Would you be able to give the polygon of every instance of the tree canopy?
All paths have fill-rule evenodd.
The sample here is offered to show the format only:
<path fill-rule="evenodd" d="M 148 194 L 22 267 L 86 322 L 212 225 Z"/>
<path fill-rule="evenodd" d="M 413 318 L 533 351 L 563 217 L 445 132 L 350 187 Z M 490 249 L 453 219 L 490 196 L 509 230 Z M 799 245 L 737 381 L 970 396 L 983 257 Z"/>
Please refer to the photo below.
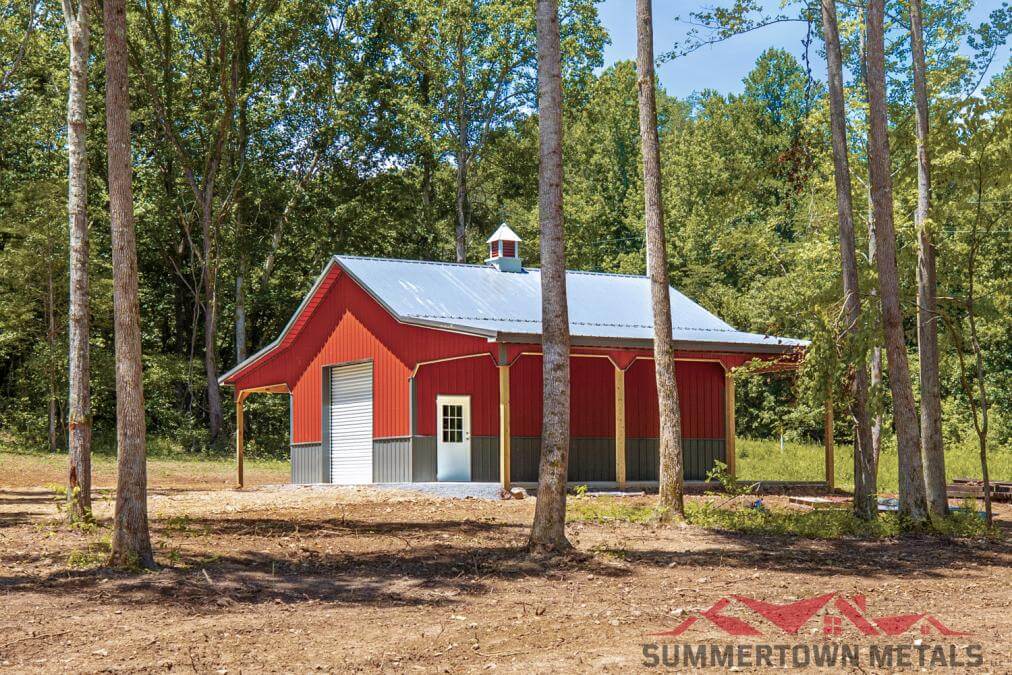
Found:
<path fill-rule="evenodd" d="M 328 257 L 334 253 L 453 260 L 463 218 L 465 259 L 480 261 L 484 236 L 505 220 L 525 238 L 525 263 L 538 264 L 537 172 L 538 156 L 534 4 L 503 1 L 276 0 L 135 0 L 129 4 L 134 187 L 148 427 L 153 443 L 200 451 L 211 445 L 207 353 L 219 373 L 276 337 Z M 703 90 L 682 99 L 657 91 L 667 249 L 673 285 L 738 328 L 813 339 L 807 371 L 798 378 L 746 378 L 739 386 L 738 432 L 752 436 L 820 434 L 822 390 L 816 381 L 829 375 L 841 415 L 847 404 L 837 230 L 826 91 L 820 77 L 788 52 L 771 48 L 760 56 L 737 94 Z M 67 404 L 66 74 L 68 57 L 60 7 L 53 0 L 13 0 L 0 15 L 0 440 L 44 447 L 54 423 L 63 444 Z M 933 2 L 925 8 L 934 179 L 933 226 L 937 233 L 940 307 L 953 327 L 964 321 L 973 265 L 975 309 L 992 403 L 992 439 L 1006 451 L 1012 446 L 1012 224 L 1012 66 L 993 62 L 1009 31 L 1008 13 L 999 9 L 983 27 L 967 24 L 967 5 Z M 643 274 L 645 241 L 635 64 L 625 60 L 602 67 L 607 36 L 591 0 L 561 2 L 567 262 L 571 268 Z M 97 447 L 112 445 L 114 427 L 111 252 L 107 204 L 102 26 L 94 16 L 89 92 L 93 414 Z M 903 3 L 887 3 L 890 117 L 901 290 L 910 355 L 915 353 L 916 173 L 914 129 Z M 860 8 L 841 5 L 841 31 L 852 80 L 847 84 L 858 251 L 867 251 L 863 86 L 858 70 Z M 959 375 L 960 337 L 943 328 L 940 337 L 945 434 L 954 441 L 971 433 L 973 421 Z M 287 412 L 267 398 L 250 401 L 251 452 L 286 454 Z M 862 288 L 873 288 L 874 267 L 859 255 Z M 864 311 L 866 344 L 878 340 L 873 311 Z M 789 20 L 820 20 L 804 6 Z M 874 404 L 889 411 L 888 395 L 877 390 Z M 970 56 L 954 49 L 965 40 Z"/>

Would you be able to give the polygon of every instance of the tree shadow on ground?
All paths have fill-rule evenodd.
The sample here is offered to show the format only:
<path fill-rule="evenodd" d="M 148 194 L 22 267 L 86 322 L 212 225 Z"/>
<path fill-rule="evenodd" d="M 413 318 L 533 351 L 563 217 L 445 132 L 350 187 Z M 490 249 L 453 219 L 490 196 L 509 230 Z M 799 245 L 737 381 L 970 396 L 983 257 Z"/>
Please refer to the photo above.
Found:
<path fill-rule="evenodd" d="M 0 576 L 0 592 L 67 593 L 94 593 L 95 599 L 132 604 L 174 604 L 195 612 L 227 611 L 230 606 L 271 602 L 287 603 L 313 601 L 380 606 L 438 606 L 456 603 L 458 597 L 486 594 L 496 581 L 543 575 L 550 570 L 573 569 L 603 577 L 628 575 L 628 570 L 582 555 L 552 561 L 551 566 L 529 559 L 524 544 L 525 527 L 516 524 L 470 520 L 394 521 L 379 522 L 345 518 L 294 520 L 245 517 L 213 519 L 167 519 L 153 523 L 152 538 L 156 545 L 156 558 L 166 566 L 153 573 L 130 574 L 104 567 L 82 570 L 68 569 L 65 553 L 44 555 L 28 552 L 0 557 L 0 567 L 16 563 L 48 570 L 43 575 Z M 220 546 L 235 546 L 234 550 L 213 550 L 214 540 L 221 539 Z M 328 544 L 344 549 L 336 552 L 325 551 Z M 237 545 L 235 537 L 248 538 Z"/>
<path fill-rule="evenodd" d="M 858 575 L 867 577 L 916 575 L 937 577 L 957 566 L 1008 566 L 1012 548 L 1008 543 L 995 541 L 981 542 L 955 541 L 932 535 L 913 535 L 890 539 L 869 539 L 843 538 L 819 540 L 748 533 L 726 530 L 707 530 L 707 534 L 721 542 L 718 547 L 695 550 L 629 549 L 611 551 L 606 548 L 598 550 L 620 554 L 631 564 L 658 567 L 692 566 L 771 570 L 822 577 L 838 575 Z"/>
<path fill-rule="evenodd" d="M 969 566 L 1006 566 L 1012 549 L 1005 542 L 969 543 L 926 537 L 874 540 L 815 540 L 714 530 L 690 530 L 692 548 L 686 550 L 677 530 L 641 528 L 637 537 L 628 526 L 590 525 L 585 530 L 622 543 L 592 548 L 599 556 L 580 555 L 543 564 L 529 559 L 524 547 L 527 525 L 489 519 L 453 518 L 378 520 L 387 516 L 374 510 L 361 517 L 293 513 L 291 517 L 259 517 L 248 513 L 196 519 L 184 515 L 152 519 L 152 537 L 162 569 L 152 573 L 130 574 L 108 568 L 74 569 L 67 549 L 0 551 L 0 570 L 19 568 L 37 570 L 0 576 L 0 593 L 80 594 L 96 602 L 141 605 L 173 604 L 195 613 L 227 612 L 234 606 L 315 601 L 368 606 L 440 606 L 456 604 L 461 597 L 489 593 L 497 582 L 556 573 L 592 574 L 598 578 L 627 578 L 646 568 L 686 567 L 776 571 L 824 578 L 836 575 L 883 576 L 942 575 L 946 570 Z M 91 536 L 78 532 L 75 546 L 89 547 L 88 540 L 109 536 L 107 521 Z M 624 564 L 613 564 L 611 558 L 622 558 Z"/>

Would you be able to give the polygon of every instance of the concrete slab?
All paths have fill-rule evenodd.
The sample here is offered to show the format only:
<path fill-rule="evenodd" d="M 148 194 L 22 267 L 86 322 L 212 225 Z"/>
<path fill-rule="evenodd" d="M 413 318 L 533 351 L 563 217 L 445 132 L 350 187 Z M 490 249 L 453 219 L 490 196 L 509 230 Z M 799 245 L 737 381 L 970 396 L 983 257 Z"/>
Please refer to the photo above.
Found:
<path fill-rule="evenodd" d="M 379 489 L 393 489 L 419 492 L 425 494 L 451 499 L 480 499 L 499 500 L 501 486 L 497 483 L 459 482 L 412 482 L 410 483 L 378 483 L 370 486 Z"/>

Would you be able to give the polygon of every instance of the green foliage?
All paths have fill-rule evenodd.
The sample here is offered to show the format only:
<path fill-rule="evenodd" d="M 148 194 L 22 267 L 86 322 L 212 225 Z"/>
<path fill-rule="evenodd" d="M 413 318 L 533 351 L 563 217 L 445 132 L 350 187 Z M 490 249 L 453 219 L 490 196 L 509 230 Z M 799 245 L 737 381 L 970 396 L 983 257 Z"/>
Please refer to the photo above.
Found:
<path fill-rule="evenodd" d="M 808 539 L 838 539 L 842 538 L 879 539 L 901 536 L 902 531 L 898 518 L 893 514 L 881 514 L 876 520 L 869 522 L 857 518 L 846 508 L 805 510 L 776 508 L 723 507 L 712 501 L 688 499 L 685 506 L 686 520 L 689 524 L 713 530 L 740 532 L 765 536 L 798 537 Z M 567 509 L 567 521 L 572 522 L 591 522 L 599 524 L 622 522 L 649 524 L 656 522 L 654 506 L 622 498 L 600 497 L 574 501 Z M 973 506 L 969 504 L 967 512 L 959 512 L 945 519 L 937 519 L 933 524 L 935 534 L 953 538 L 984 539 L 1001 539 L 1003 534 L 996 528 L 988 528 Z"/>
<path fill-rule="evenodd" d="M 727 464 L 719 460 L 715 460 L 714 464 L 714 468 L 707 472 L 706 479 L 709 482 L 717 482 L 724 493 L 734 496 L 738 496 L 748 494 L 750 490 L 747 486 L 739 484 L 735 477 L 729 472 Z"/>
<path fill-rule="evenodd" d="M 110 546 L 108 541 L 90 543 L 85 549 L 72 549 L 67 556 L 67 566 L 73 569 L 91 569 L 104 566 L 108 561 L 110 553 Z"/>
<path fill-rule="evenodd" d="M 750 482 L 765 480 L 805 481 L 823 481 L 825 474 L 824 448 L 817 444 L 786 441 L 782 450 L 778 441 L 770 441 L 739 438 L 736 445 L 737 457 L 736 469 L 740 480 Z M 946 465 L 947 479 L 980 477 L 979 451 L 972 437 L 961 443 L 951 443 L 946 446 Z M 897 460 L 895 444 L 890 440 L 883 445 L 879 466 L 878 485 L 880 493 L 895 494 L 898 488 Z M 853 489 L 853 447 L 847 444 L 838 444 L 835 448 L 835 485 L 843 489 Z M 1000 446 L 994 449 L 989 458 L 990 473 L 993 480 L 1005 480 L 1012 475 L 1012 451 Z"/>
<path fill-rule="evenodd" d="M 201 182 L 212 160 L 220 162 L 213 205 L 212 247 L 218 322 L 215 354 L 221 371 L 236 363 L 237 280 L 244 280 L 248 354 L 275 339 L 327 258 L 334 253 L 433 259 L 452 258 L 459 150 L 468 148 L 471 259 L 478 259 L 483 237 L 504 218 L 523 236 L 526 264 L 538 265 L 537 166 L 533 4 L 501 0 L 299 0 L 273 4 L 190 1 L 130 4 L 131 93 L 146 406 L 152 455 L 203 454 L 208 443 L 203 352 L 203 233 L 189 175 Z M 838 421 L 847 419 L 849 371 L 877 340 L 874 271 L 860 255 L 865 321 L 854 340 L 843 341 L 835 198 L 822 77 L 783 49 L 763 52 L 736 95 L 703 90 L 681 101 L 658 91 L 667 244 L 673 284 L 739 329 L 809 338 L 813 344 L 801 376 L 762 374 L 738 379 L 737 427 L 742 436 L 804 442 L 821 438 L 822 402 L 831 392 Z M 0 94 L 0 427 L 20 449 L 39 450 L 63 445 L 66 402 L 66 40 L 58 3 L 40 3 L 36 29 L 22 42 L 29 1 L 15 0 L 0 11 L 0 72 L 25 45 L 24 57 Z M 1007 205 L 1012 199 L 1011 69 L 979 81 L 1009 34 L 1008 8 L 997 8 L 982 27 L 966 23 L 968 4 L 931 1 L 925 8 L 932 96 L 933 224 L 938 234 L 939 292 L 949 325 L 966 328 L 970 249 L 977 243 L 975 307 L 990 401 L 989 424 L 995 477 L 1008 479 L 1012 424 L 1012 285 Z M 635 65 L 622 61 L 600 70 L 606 37 L 592 0 L 562 0 L 567 248 L 572 268 L 643 274 L 643 212 Z M 106 203 L 101 25 L 95 22 L 89 101 L 89 214 L 91 218 L 92 386 L 96 451 L 113 452 L 115 407 L 109 236 Z M 904 5 L 890 1 L 890 60 L 896 205 L 903 308 L 913 320 L 915 260 L 910 214 L 916 192 Z M 957 346 L 947 329 L 941 333 L 945 433 L 956 475 L 975 475 L 973 418 L 957 369 Z M 697 29 L 679 51 L 726 39 L 780 17 L 820 21 L 812 5 L 786 5 L 773 16 L 762 3 L 743 0 L 699 12 Z M 857 66 L 860 6 L 838 4 L 849 69 L 852 163 L 858 222 L 863 225 L 863 91 Z M 255 395 L 248 402 L 248 453 L 253 457 L 283 458 L 288 445 L 287 398 Z M 811 461 L 763 458 L 776 477 L 820 476 L 818 450 Z M 849 462 L 845 443 L 837 453 L 838 484 L 845 485 Z M 881 484 L 892 485 L 893 460 L 887 439 Z M 761 451 L 744 442 L 739 472 L 750 479 L 748 453 Z M 212 140 L 223 119 L 227 131 L 217 161 Z M 233 59 L 236 69 L 235 100 L 226 96 Z M 181 147 L 175 149 L 160 118 L 167 118 Z M 840 422 L 836 436 L 848 442 L 850 425 Z M 864 227 L 858 227 L 860 251 L 868 247 Z M 972 53 L 962 57 L 956 49 L 965 38 Z M 888 396 L 873 397 L 888 417 Z"/>
<path fill-rule="evenodd" d="M 647 506 L 642 503 L 619 497 L 593 497 L 595 498 L 576 500 L 567 504 L 567 522 L 593 522 L 603 524 L 611 522 L 629 522 L 643 524 L 656 521 L 656 512 L 653 506 Z"/>
<path fill-rule="evenodd" d="M 711 529 L 737 531 L 763 535 L 790 536 L 817 539 L 835 539 L 846 537 L 869 539 L 897 536 L 900 532 L 899 521 L 894 515 L 882 515 L 876 520 L 869 522 L 856 518 L 849 509 L 817 509 L 806 511 L 787 509 L 719 508 L 708 502 L 690 502 L 686 508 L 686 519 L 692 524 Z"/>

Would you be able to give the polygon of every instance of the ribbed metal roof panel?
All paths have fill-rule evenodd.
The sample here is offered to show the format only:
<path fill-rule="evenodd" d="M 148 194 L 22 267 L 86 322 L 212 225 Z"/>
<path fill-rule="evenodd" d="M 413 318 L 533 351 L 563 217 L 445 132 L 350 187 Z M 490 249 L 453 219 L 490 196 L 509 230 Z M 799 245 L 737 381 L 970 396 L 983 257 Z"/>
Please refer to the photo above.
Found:
<path fill-rule="evenodd" d="M 541 277 L 539 269 L 525 269 L 520 273 L 501 272 L 492 266 L 341 256 L 335 259 L 400 320 L 447 327 L 492 336 L 505 334 L 539 336 L 541 332 Z M 649 281 L 647 277 L 570 271 L 566 275 L 571 335 L 575 338 L 618 340 L 651 340 L 653 331 Z M 671 294 L 673 337 L 677 342 L 781 348 L 804 345 L 805 341 L 738 331 L 673 288 Z"/>

